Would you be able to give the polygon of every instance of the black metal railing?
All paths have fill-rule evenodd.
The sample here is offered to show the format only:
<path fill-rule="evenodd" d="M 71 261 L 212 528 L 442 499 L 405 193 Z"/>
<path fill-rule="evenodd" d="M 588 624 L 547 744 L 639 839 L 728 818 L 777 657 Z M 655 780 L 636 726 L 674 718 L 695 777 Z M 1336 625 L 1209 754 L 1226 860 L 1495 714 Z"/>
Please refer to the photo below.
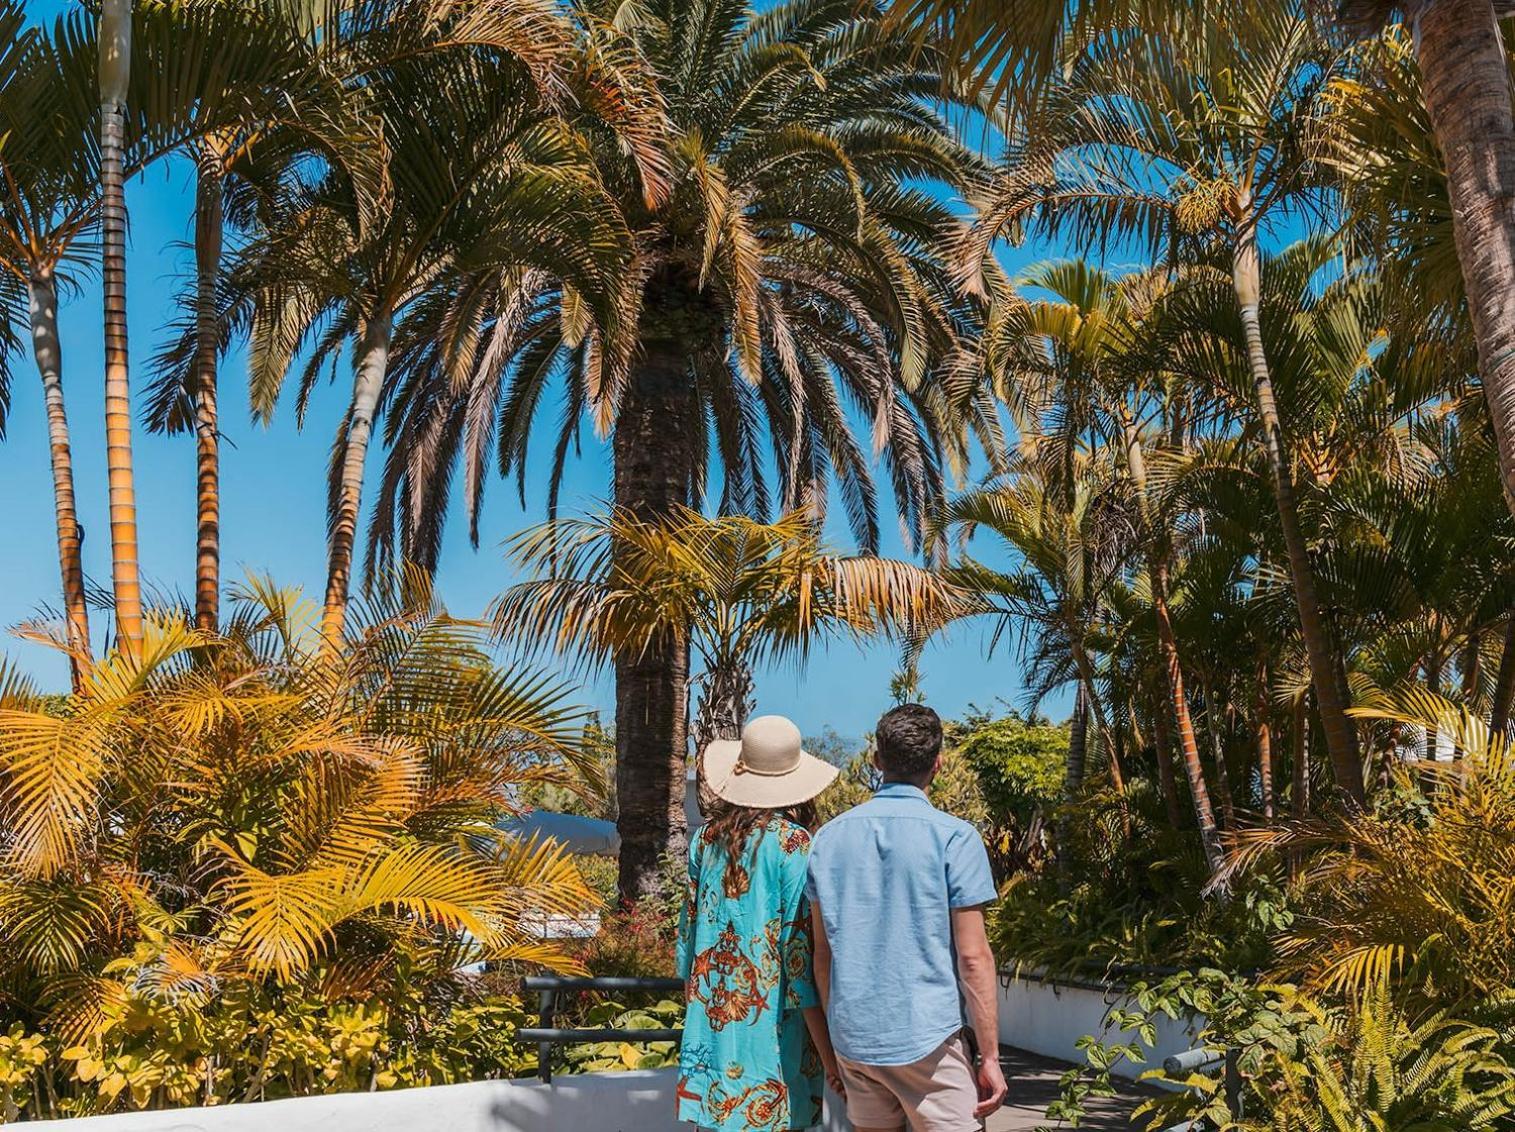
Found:
<path fill-rule="evenodd" d="M 578 1028 L 557 1028 L 553 1027 L 558 996 L 566 992 L 596 991 L 601 992 L 661 993 L 682 992 L 685 983 L 675 978 L 530 976 L 523 980 L 523 990 L 539 994 L 539 1026 L 517 1030 L 517 1041 L 535 1043 L 538 1051 L 538 1078 L 545 1083 L 552 1080 L 552 1054 L 554 1046 L 612 1041 L 679 1042 L 683 1031 L 676 1029 L 633 1029 L 602 1027 Z"/>
<path fill-rule="evenodd" d="M 1238 1118 L 1242 1117 L 1242 1079 L 1239 1066 L 1239 1051 L 1235 1049 L 1219 1049 L 1207 1047 L 1197 1047 L 1164 1059 L 1163 1070 L 1167 1077 L 1176 1078 L 1182 1075 L 1210 1070 L 1223 1065 L 1223 1087 L 1227 1106 L 1232 1116 Z M 1209 1124 L 1196 1121 L 1165 1130 L 1165 1132 L 1195 1132 Z"/>

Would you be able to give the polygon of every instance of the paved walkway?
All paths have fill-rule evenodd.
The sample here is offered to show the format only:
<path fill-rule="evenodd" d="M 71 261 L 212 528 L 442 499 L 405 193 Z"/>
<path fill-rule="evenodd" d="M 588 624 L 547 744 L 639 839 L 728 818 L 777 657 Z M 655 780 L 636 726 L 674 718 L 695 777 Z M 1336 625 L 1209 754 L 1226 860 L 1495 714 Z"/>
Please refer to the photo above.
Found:
<path fill-rule="evenodd" d="M 1007 1104 L 987 1122 L 987 1132 L 1027 1132 L 1049 1124 L 1045 1116 L 1046 1106 L 1060 1094 L 1059 1078 L 1067 1067 L 1064 1063 L 1008 1047 L 1002 1047 L 1001 1060 L 1010 1089 Z M 1130 1113 L 1150 1091 L 1148 1087 L 1127 1083 L 1120 1083 L 1121 1096 L 1114 1098 L 1090 1098 L 1086 1103 L 1087 1115 L 1080 1127 L 1095 1132 L 1128 1132 L 1141 1126 L 1129 1124 Z"/>

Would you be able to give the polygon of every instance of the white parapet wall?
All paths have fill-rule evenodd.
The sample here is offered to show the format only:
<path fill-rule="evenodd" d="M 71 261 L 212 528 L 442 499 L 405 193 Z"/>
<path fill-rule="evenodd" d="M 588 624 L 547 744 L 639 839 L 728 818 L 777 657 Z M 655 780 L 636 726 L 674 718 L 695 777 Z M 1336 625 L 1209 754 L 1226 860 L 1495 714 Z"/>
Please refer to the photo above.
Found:
<path fill-rule="evenodd" d="M 560 1076 L 549 1085 L 532 1080 L 490 1081 L 456 1085 L 322 1096 L 233 1105 L 130 1113 L 43 1122 L 49 1132 L 690 1132 L 694 1126 L 674 1120 L 676 1070 L 663 1070 Z M 828 1106 L 827 1132 L 843 1132 L 843 1126 Z"/>
<path fill-rule="evenodd" d="M 1085 1059 L 1077 1044 L 1085 1035 L 1102 1035 L 1103 1041 L 1124 1043 L 1139 1040 L 1137 1034 L 1115 1032 L 1108 1022 L 1111 1007 L 1132 1006 L 1120 985 L 1081 980 L 1060 980 L 1035 972 L 1001 974 L 999 1025 L 1001 1043 L 1063 1061 L 1082 1064 Z M 1184 1052 L 1195 1045 L 1195 1035 L 1204 1024 L 1204 1018 L 1181 1021 L 1161 1016 L 1156 1020 L 1156 1043 L 1146 1049 L 1146 1064 L 1134 1065 L 1124 1061 L 1113 1067 L 1114 1074 L 1133 1080 L 1148 1069 L 1160 1067 L 1163 1058 Z"/>

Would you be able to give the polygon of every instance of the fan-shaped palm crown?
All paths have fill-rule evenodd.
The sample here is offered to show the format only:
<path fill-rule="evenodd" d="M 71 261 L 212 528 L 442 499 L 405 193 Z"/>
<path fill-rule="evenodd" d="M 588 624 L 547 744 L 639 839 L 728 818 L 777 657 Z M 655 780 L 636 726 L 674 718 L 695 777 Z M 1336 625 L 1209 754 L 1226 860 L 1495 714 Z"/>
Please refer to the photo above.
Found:
<path fill-rule="evenodd" d="M 935 105 L 941 85 L 931 50 L 916 52 L 870 8 L 829 0 L 798 0 L 758 14 L 742 3 L 661 0 L 643 5 L 581 5 L 582 33 L 603 55 L 657 74 L 665 111 L 672 186 L 665 199 L 649 204 L 633 163 L 607 136 L 598 153 L 601 170 L 634 232 L 636 255 L 623 296 L 623 322 L 637 327 L 633 340 L 617 348 L 594 326 L 576 292 L 548 273 L 508 271 L 461 279 L 431 295 L 397 330 L 396 357 L 407 378 L 388 428 L 394 447 L 375 531 L 382 551 L 433 563 L 452 469 L 461 463 L 474 530 L 488 467 L 496 452 L 502 473 L 524 477 L 532 456 L 533 425 L 563 377 L 567 404 L 556 439 L 542 454 L 552 467 L 552 494 L 585 418 L 650 451 L 672 482 L 667 503 L 699 504 L 709 467 L 722 467 L 721 508 L 758 514 L 805 504 L 821 510 L 834 477 L 859 543 L 875 548 L 880 528 L 868 446 L 854 436 L 863 421 L 893 480 L 904 528 L 915 532 L 941 492 L 944 459 L 962 460 L 965 441 L 955 408 L 979 409 L 972 384 L 951 381 L 961 360 L 960 333 L 975 316 L 949 284 L 942 249 L 960 226 L 943 196 L 962 192 L 977 165 Z M 637 508 L 646 489 L 624 484 L 617 502 Z M 630 475 L 629 452 L 617 449 L 617 470 Z M 992 438 L 992 416 L 972 419 Z"/>

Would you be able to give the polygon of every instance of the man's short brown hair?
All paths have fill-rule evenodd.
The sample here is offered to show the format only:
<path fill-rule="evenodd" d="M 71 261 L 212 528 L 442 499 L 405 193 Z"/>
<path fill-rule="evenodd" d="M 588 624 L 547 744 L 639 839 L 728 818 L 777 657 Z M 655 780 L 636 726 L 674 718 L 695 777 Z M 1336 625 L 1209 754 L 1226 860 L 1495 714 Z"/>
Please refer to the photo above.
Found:
<path fill-rule="evenodd" d="M 877 763 L 887 779 L 913 781 L 924 778 L 931 770 L 940 754 L 943 743 L 943 730 L 940 718 L 934 710 L 921 704 L 906 704 L 892 709 L 880 719 L 875 734 Z"/>

